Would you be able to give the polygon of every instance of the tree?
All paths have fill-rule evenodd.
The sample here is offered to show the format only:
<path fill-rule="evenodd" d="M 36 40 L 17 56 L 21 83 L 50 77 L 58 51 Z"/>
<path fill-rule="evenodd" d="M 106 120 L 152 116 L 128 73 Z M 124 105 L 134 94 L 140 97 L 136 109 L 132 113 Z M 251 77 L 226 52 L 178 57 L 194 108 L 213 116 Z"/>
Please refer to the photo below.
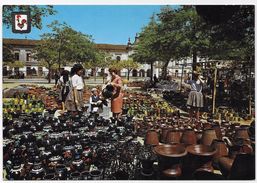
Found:
<path fill-rule="evenodd" d="M 41 40 L 40 44 L 35 47 L 32 57 L 38 60 L 40 65 L 45 67 L 47 68 L 49 72 L 48 75 L 48 83 L 52 82 L 51 81 L 52 71 L 53 68 L 56 68 L 57 64 L 56 63 L 58 59 L 58 53 L 54 46 L 55 46 L 54 44 L 55 40 L 46 38 Z"/>
<path fill-rule="evenodd" d="M 196 6 L 197 13 L 202 17 L 206 24 L 210 27 L 211 31 L 211 46 L 210 50 L 207 54 L 214 59 L 222 59 L 245 60 L 253 60 L 254 54 L 254 14 L 254 5 L 228 5 L 210 6 L 206 5 L 204 6 Z"/>
<path fill-rule="evenodd" d="M 185 59 L 192 56 L 193 62 L 193 70 L 197 69 L 196 68 L 197 56 L 201 56 L 201 52 L 209 48 L 210 43 L 208 34 L 209 30 L 207 29 L 205 24 L 197 13 L 194 6 L 183 6 L 175 10 L 168 7 L 164 8 L 158 16 L 160 21 L 159 30 L 158 28 L 159 34 L 159 38 L 157 44 L 157 48 L 164 59 L 168 62 L 169 58 L 175 60 Z M 169 64 L 167 63 L 165 66 Z"/>
<path fill-rule="evenodd" d="M 139 63 L 146 63 L 151 65 L 151 82 L 153 79 L 153 66 L 154 62 L 158 60 L 158 53 L 155 48 L 155 43 L 158 37 L 157 28 L 158 25 L 157 24 L 155 20 L 155 15 L 152 15 L 150 22 L 146 27 L 145 26 L 139 36 L 139 42 L 135 45 L 134 46 L 134 52 L 132 55 L 133 60 Z"/>
<path fill-rule="evenodd" d="M 49 25 L 47 26 L 52 29 L 52 33 L 45 33 L 41 35 L 41 38 L 44 39 L 52 40 L 52 43 L 51 48 L 55 50 L 57 54 L 56 56 L 57 58 L 56 62 L 57 62 L 59 70 L 60 71 L 61 66 L 71 63 L 82 63 L 87 62 L 93 59 L 94 57 L 95 51 L 94 44 L 92 40 L 91 36 L 78 32 L 65 23 L 59 23 L 58 21 L 54 21 Z"/>
<path fill-rule="evenodd" d="M 17 11 L 30 11 L 31 23 L 32 26 L 38 28 L 38 29 L 42 29 L 42 17 L 47 17 L 47 16 L 56 14 L 57 11 L 52 8 L 54 7 L 49 5 L 45 6 L 29 5 L 4 5 L 3 8 L 3 24 L 7 26 L 9 29 L 12 24 L 12 18 L 11 13 Z"/>
<path fill-rule="evenodd" d="M 15 56 L 13 52 L 13 49 L 11 45 L 3 45 L 3 63 L 7 63 L 14 62 L 15 60 Z"/>
<path fill-rule="evenodd" d="M 130 72 L 134 69 L 137 69 L 139 66 L 139 64 L 132 59 L 130 57 L 128 60 L 124 60 L 120 61 L 121 67 L 127 69 L 127 78 L 129 81 L 129 76 Z"/>
<path fill-rule="evenodd" d="M 14 68 L 20 68 L 24 67 L 25 63 L 24 65 L 24 62 L 20 61 L 13 61 L 15 62 L 11 61 L 13 62 L 7 62 L 7 64 L 11 69 Z"/>

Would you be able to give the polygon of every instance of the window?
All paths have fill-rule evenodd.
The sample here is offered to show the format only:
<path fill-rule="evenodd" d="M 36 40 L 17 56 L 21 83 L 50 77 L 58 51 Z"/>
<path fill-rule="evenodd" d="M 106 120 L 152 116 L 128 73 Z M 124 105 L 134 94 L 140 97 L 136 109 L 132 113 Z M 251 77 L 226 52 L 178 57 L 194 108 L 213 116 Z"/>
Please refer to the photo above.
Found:
<path fill-rule="evenodd" d="M 27 53 L 26 56 L 26 61 L 31 61 L 31 53 Z"/>
<path fill-rule="evenodd" d="M 16 52 L 15 55 L 15 59 L 16 61 L 19 60 L 19 53 Z"/>

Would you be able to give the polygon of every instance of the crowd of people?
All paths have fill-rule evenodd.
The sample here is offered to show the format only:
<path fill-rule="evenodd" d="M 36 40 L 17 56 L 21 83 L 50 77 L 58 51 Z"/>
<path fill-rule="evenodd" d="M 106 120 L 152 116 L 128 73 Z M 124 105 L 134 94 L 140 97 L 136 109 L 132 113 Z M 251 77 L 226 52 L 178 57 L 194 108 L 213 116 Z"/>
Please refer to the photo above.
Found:
<path fill-rule="evenodd" d="M 62 111 L 72 112 L 76 112 L 80 113 L 86 111 L 86 104 L 84 100 L 83 95 L 85 88 L 85 82 L 83 78 L 84 69 L 81 64 L 75 64 L 70 71 L 66 70 L 63 70 L 59 78 L 56 77 L 55 87 L 59 88 L 60 99 L 62 106 Z M 107 105 L 107 100 L 110 100 L 110 106 L 113 117 L 118 118 L 121 116 L 122 110 L 123 96 L 122 79 L 118 74 L 118 70 L 111 68 L 109 70 L 109 77 L 103 87 L 110 86 L 113 88 L 112 95 L 107 98 L 101 93 L 103 92 L 96 88 L 91 89 L 91 96 L 89 101 L 90 103 L 90 112 L 99 112 L 103 110 L 103 105 Z"/>

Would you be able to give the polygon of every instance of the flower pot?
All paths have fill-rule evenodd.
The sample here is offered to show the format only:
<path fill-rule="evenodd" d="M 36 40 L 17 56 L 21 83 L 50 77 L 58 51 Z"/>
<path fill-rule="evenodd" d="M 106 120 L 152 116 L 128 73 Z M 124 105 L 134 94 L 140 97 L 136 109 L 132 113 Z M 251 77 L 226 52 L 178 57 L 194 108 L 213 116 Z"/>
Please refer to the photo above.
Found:
<path fill-rule="evenodd" d="M 179 130 L 175 130 L 173 129 L 168 131 L 166 136 L 165 141 L 166 144 L 173 143 L 180 143 L 181 136 L 181 132 Z"/>
<path fill-rule="evenodd" d="M 163 144 L 165 142 L 166 138 L 167 132 L 173 128 L 170 127 L 165 127 L 161 128 L 161 138 L 160 140 Z"/>
<path fill-rule="evenodd" d="M 205 129 L 203 132 L 203 134 L 201 140 L 201 144 L 205 145 L 209 145 L 207 146 L 211 145 L 211 144 L 214 139 L 218 139 L 217 138 L 215 130 L 210 128 L 211 129 Z"/>
<path fill-rule="evenodd" d="M 71 180 L 81 180 L 81 173 L 79 172 L 73 172 L 72 174 L 71 172 L 70 179 Z"/>
<path fill-rule="evenodd" d="M 43 178 L 43 180 L 56 180 L 56 178 L 55 174 L 51 173 L 52 174 L 46 174 Z"/>
<path fill-rule="evenodd" d="M 224 141 L 222 140 L 214 139 L 211 145 L 211 146 L 217 150 L 218 151 L 214 154 L 213 161 L 213 165 L 216 167 L 218 167 L 218 163 L 220 158 L 223 157 L 224 157 L 228 156 L 229 152 L 229 150 Z"/>
<path fill-rule="evenodd" d="M 182 144 L 178 144 L 174 145 L 159 145 L 155 147 L 154 146 L 154 151 L 157 155 L 158 159 L 158 165 L 161 176 L 165 179 L 170 178 L 176 178 L 180 176 L 181 176 L 181 164 L 182 158 L 186 156 L 187 152 L 185 148 Z"/>
<path fill-rule="evenodd" d="M 159 145 L 159 141 L 158 132 L 157 134 L 156 130 L 148 130 L 145 137 L 145 141 L 144 144 L 151 145 Z"/>
<path fill-rule="evenodd" d="M 90 172 L 88 171 L 85 171 L 81 172 L 82 181 L 83 180 L 90 180 L 91 179 L 90 174 Z"/>
<path fill-rule="evenodd" d="M 22 168 L 23 167 L 19 164 L 20 165 L 16 165 L 12 167 L 9 173 L 8 175 L 7 173 L 7 179 L 10 180 L 24 180 L 24 176 Z"/>
<path fill-rule="evenodd" d="M 197 138 L 196 134 L 193 129 L 185 129 L 180 140 L 180 142 L 186 145 L 186 146 L 190 145 L 198 143 L 197 142 Z"/>
<path fill-rule="evenodd" d="M 63 164 L 59 164 L 57 165 L 56 165 L 55 169 L 56 179 L 59 180 L 66 180 L 67 179 L 67 175 L 68 171 L 65 165 Z"/>
<path fill-rule="evenodd" d="M 217 151 L 216 149 L 210 146 L 209 146 L 201 144 L 197 145 L 191 145 L 186 148 L 187 152 L 188 150 L 188 155 L 183 165 L 183 169 L 185 176 L 192 177 L 193 173 L 200 170 L 202 171 L 206 171 L 213 172 L 212 161 L 213 157 Z"/>
<path fill-rule="evenodd" d="M 103 172 L 101 170 L 97 169 L 95 170 L 90 171 L 90 173 L 89 173 L 93 181 L 94 180 L 101 180 L 102 178 L 102 176 Z"/>

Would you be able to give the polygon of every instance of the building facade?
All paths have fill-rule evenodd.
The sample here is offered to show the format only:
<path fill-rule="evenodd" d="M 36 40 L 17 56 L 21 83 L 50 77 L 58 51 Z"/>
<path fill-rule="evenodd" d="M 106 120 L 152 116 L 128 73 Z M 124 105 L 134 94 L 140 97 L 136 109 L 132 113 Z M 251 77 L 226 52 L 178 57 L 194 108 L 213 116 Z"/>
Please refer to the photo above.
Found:
<path fill-rule="evenodd" d="M 15 56 L 15 60 L 23 62 L 24 67 L 16 68 L 11 68 L 7 65 L 3 65 L 3 76 L 8 76 L 17 73 L 18 71 L 23 73 L 27 77 L 46 77 L 48 73 L 48 69 L 39 65 L 39 62 L 32 57 L 33 50 L 37 44 L 40 44 L 40 40 L 18 39 L 9 39 L 3 38 L 3 46 L 7 46 L 11 47 L 13 52 Z M 138 35 L 136 35 L 133 43 L 131 43 L 129 38 L 127 45 L 102 44 L 96 44 L 96 48 L 102 51 L 106 52 L 110 54 L 113 60 L 127 60 L 134 52 L 133 46 L 139 41 Z M 192 59 L 177 61 L 170 62 L 168 66 L 168 74 L 174 77 L 181 77 L 182 73 L 186 74 L 190 72 L 192 67 L 191 68 Z M 150 77 L 151 75 L 150 64 L 142 64 L 138 69 L 131 70 L 130 75 L 132 77 Z M 160 64 L 157 60 L 154 65 L 153 72 L 157 77 L 161 75 L 161 68 Z M 127 76 L 127 70 L 122 68 L 121 72 L 121 76 Z M 100 68 L 97 72 L 96 72 L 98 77 L 103 72 Z M 93 74 L 93 70 L 89 69 L 87 73 L 89 76 Z M 69 70 L 72 66 L 67 66 L 63 68 Z M 107 73 L 108 68 L 106 68 L 104 72 Z"/>

